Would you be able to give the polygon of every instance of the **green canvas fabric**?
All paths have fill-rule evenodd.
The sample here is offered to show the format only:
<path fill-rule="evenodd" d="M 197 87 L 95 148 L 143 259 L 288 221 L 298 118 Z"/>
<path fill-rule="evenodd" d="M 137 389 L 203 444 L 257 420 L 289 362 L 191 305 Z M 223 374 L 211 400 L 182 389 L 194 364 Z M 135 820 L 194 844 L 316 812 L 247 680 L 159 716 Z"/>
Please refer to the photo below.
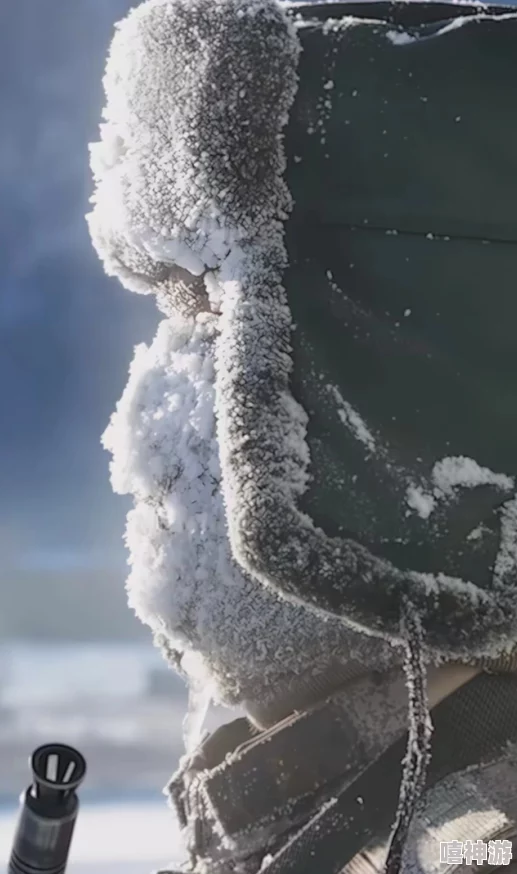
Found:
<path fill-rule="evenodd" d="M 272 0 L 198 0 L 194 3 L 146 2 L 120 31 L 110 60 L 108 124 L 93 155 L 99 176 L 90 223 L 92 238 L 108 269 L 134 290 L 155 294 L 168 319 L 145 365 L 152 388 L 142 396 L 145 380 L 132 380 L 124 398 L 137 419 L 117 413 L 111 436 L 117 487 L 137 500 L 129 522 L 132 571 L 128 587 L 133 608 L 173 649 L 190 646 L 234 700 L 265 699 L 278 679 L 289 681 L 349 648 L 349 634 L 359 631 L 425 651 L 432 660 L 506 656 L 517 640 L 517 502 L 514 476 L 513 337 L 513 111 L 515 12 L 452 5 L 418 4 L 315 5 L 288 9 Z M 202 379 L 189 368 L 181 382 L 181 415 L 162 402 L 193 351 Z M 196 404 L 202 400 L 205 426 L 200 470 Z M 164 461 L 172 476 L 147 476 Z M 357 661 L 364 665 L 369 649 L 363 635 Z M 164 342 L 168 363 L 151 361 Z"/>
<path fill-rule="evenodd" d="M 517 86 L 517 15 L 503 8 L 474 15 L 475 9 L 440 5 L 327 4 L 297 8 L 304 21 L 298 30 L 303 49 L 299 66 L 299 88 L 287 130 L 288 184 L 295 201 L 286 236 L 290 264 L 285 280 L 294 323 L 292 392 L 309 414 L 308 440 L 312 457 L 311 484 L 299 504 L 327 534 L 352 537 L 401 568 L 450 573 L 486 586 L 499 544 L 498 507 L 511 495 L 489 486 L 457 492 L 455 501 L 437 507 L 427 520 L 409 510 L 405 497 L 410 480 L 433 492 L 428 473 L 439 458 L 465 455 L 493 471 L 513 475 L 517 469 L 517 348 L 514 323 L 517 312 L 517 176 L 514 171 L 517 122 L 513 101 Z M 366 424 L 379 451 L 369 451 L 337 413 L 335 394 L 334 386 Z M 466 539 L 483 522 L 483 536 Z"/>

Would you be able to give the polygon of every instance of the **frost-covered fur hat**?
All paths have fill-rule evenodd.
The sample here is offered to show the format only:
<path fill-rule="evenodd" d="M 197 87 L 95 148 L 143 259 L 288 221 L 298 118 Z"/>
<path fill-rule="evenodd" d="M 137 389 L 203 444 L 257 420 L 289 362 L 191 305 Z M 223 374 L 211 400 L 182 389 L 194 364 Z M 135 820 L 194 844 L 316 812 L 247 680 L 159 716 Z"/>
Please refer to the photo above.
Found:
<path fill-rule="evenodd" d="M 110 52 L 105 80 L 107 100 L 100 142 L 91 147 L 96 187 L 89 223 L 94 244 L 108 272 L 133 291 L 155 294 L 164 316 L 153 344 L 137 348 L 128 384 L 103 440 L 113 454 L 112 481 L 116 492 L 133 494 L 135 505 L 128 517 L 127 536 L 132 568 L 128 583 L 130 604 L 187 672 L 210 681 L 215 696 L 229 702 L 264 695 L 302 674 L 321 671 L 334 662 L 357 661 L 376 666 L 393 658 L 392 644 L 404 637 L 401 614 L 416 611 L 429 652 L 442 659 L 487 656 L 513 646 L 515 635 L 515 502 L 509 500 L 502 513 L 502 538 L 490 589 L 455 576 L 399 568 L 354 540 L 329 536 L 298 508 L 312 470 L 306 435 L 308 413 L 295 400 L 290 390 L 292 320 L 283 283 L 287 260 L 283 230 L 292 205 L 284 179 L 285 161 L 282 135 L 296 91 L 300 46 L 295 26 L 275 0 L 147 0 L 119 25 Z"/>
<path fill-rule="evenodd" d="M 337 678 L 355 670 L 350 665 L 379 666 L 395 659 L 391 646 L 348 629 L 337 618 L 315 613 L 264 585 L 233 555 L 228 526 L 234 500 L 222 481 L 221 464 L 231 465 L 234 451 L 221 431 L 235 428 L 224 409 L 229 373 L 247 351 L 236 338 L 226 339 L 238 310 L 248 306 L 241 296 L 244 269 L 253 288 L 265 268 L 272 282 L 279 282 L 284 261 L 281 226 L 291 203 L 282 175 L 284 161 L 280 136 L 296 88 L 297 36 L 277 5 L 269 0 L 147 0 L 118 25 L 104 77 L 107 100 L 100 142 L 90 147 L 96 187 L 89 223 L 92 239 L 108 274 L 118 276 L 126 287 L 139 293 L 154 293 L 165 316 L 151 345 L 137 347 L 127 386 L 103 439 L 113 456 L 111 474 L 114 490 L 134 497 L 134 507 L 128 515 L 126 540 L 130 553 L 129 602 L 171 660 L 197 685 L 209 686 L 212 697 L 225 703 L 266 702 L 287 695 L 294 679 L 316 679 L 330 668 Z M 280 341 L 274 357 L 288 369 L 290 321 L 279 285 L 280 301 L 266 299 L 249 313 L 259 329 L 241 339 L 255 344 L 266 365 L 270 344 Z M 277 474 L 286 479 L 294 475 L 300 490 L 305 480 L 304 414 L 286 392 L 278 410 L 289 428 L 294 417 L 293 443 L 303 462 Z M 259 323 L 264 316 L 274 333 L 262 343 Z M 267 457 L 269 437 L 260 450 Z"/>

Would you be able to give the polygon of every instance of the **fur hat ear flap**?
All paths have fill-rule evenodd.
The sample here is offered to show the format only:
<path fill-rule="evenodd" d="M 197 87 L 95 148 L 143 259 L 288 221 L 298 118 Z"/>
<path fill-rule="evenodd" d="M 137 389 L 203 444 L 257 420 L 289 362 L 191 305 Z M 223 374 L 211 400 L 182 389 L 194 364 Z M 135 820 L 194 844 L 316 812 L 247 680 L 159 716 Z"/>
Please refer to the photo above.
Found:
<path fill-rule="evenodd" d="M 115 492 L 134 498 L 125 529 L 131 568 L 127 583 L 129 605 L 151 630 L 169 661 L 187 675 L 196 688 L 203 684 L 218 701 L 230 704 L 276 700 L 300 678 L 317 677 L 334 666 L 393 664 L 398 655 L 387 643 L 351 633 L 338 618 L 324 618 L 300 603 L 292 603 L 247 574 L 231 555 L 221 483 L 220 457 L 215 418 L 216 399 L 215 344 L 222 327 L 222 294 L 243 266 L 255 264 L 264 247 L 255 238 L 269 239 L 270 268 L 280 275 L 285 258 L 282 242 L 282 223 L 291 203 L 283 177 L 284 161 L 281 135 L 296 88 L 299 43 L 291 21 L 273 0 L 146 0 L 119 24 L 111 48 L 105 79 L 106 103 L 100 141 L 91 148 L 96 186 L 89 223 L 93 241 L 108 273 L 116 275 L 128 289 L 154 295 L 165 315 L 151 344 L 136 347 L 127 385 L 102 440 L 112 454 L 111 481 Z M 224 264 L 225 282 L 218 275 Z"/>
<path fill-rule="evenodd" d="M 491 588 L 486 590 L 466 580 L 399 569 L 351 539 L 330 537 L 297 509 L 296 501 L 308 477 L 308 451 L 305 441 L 306 415 L 291 396 L 289 384 L 292 365 L 289 353 L 290 318 L 282 282 L 281 236 L 275 242 L 273 231 L 264 238 L 257 237 L 248 247 L 243 247 L 241 262 L 233 261 L 229 278 L 227 264 L 219 270 L 223 289 L 221 332 L 217 340 L 217 410 L 223 486 L 233 555 L 247 572 L 286 595 L 337 617 L 366 632 L 399 640 L 403 602 L 410 601 L 420 617 L 426 648 L 448 658 L 495 654 L 515 643 L 517 611 L 515 529 L 517 522 L 517 503 L 512 500 L 501 509 L 501 540 Z"/>
<path fill-rule="evenodd" d="M 108 100 L 101 142 L 91 150 L 97 185 L 89 220 L 92 237 L 109 273 L 115 273 L 132 289 L 156 294 L 166 313 L 194 314 L 213 307 L 217 297 L 215 400 L 222 489 L 232 556 L 246 575 L 283 596 L 368 633 L 397 642 L 404 636 L 400 626 L 402 605 L 409 600 L 420 617 L 425 645 L 440 657 L 490 656 L 515 642 L 517 612 L 513 502 L 502 510 L 500 554 L 489 589 L 443 574 L 427 574 L 396 566 L 350 538 L 330 537 L 297 507 L 311 471 L 306 435 L 307 415 L 291 394 L 291 317 L 284 282 L 287 259 L 283 230 L 292 202 L 283 176 L 286 164 L 282 136 L 296 92 L 300 44 L 294 24 L 276 0 L 148 0 L 130 14 L 114 38 L 106 74 Z M 188 273 L 197 279 L 185 284 Z"/>

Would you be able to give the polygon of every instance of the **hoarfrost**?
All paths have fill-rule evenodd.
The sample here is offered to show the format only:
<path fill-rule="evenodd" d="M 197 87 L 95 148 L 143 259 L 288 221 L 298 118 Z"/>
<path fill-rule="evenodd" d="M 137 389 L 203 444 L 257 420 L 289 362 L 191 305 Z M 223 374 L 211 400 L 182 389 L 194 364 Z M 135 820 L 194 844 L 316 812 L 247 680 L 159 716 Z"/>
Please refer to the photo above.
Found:
<path fill-rule="evenodd" d="M 505 490 L 514 490 L 514 479 L 504 474 L 497 474 L 485 467 L 480 466 L 475 460 L 462 456 L 456 457 L 447 457 L 436 463 L 432 472 L 432 479 L 437 489 L 445 495 L 451 494 L 456 487 L 473 488 L 483 485 L 490 485 Z"/>
<path fill-rule="evenodd" d="M 511 584 L 517 561 L 517 498 L 506 503 L 501 510 L 501 543 L 494 570 L 494 580 L 500 586 Z"/>
<path fill-rule="evenodd" d="M 515 569 L 500 572 L 506 584 L 485 592 L 465 580 L 398 569 L 351 539 L 330 538 L 297 508 L 310 476 L 310 459 L 306 436 L 308 416 L 290 393 L 292 319 L 283 282 L 287 259 L 283 235 L 292 200 L 285 184 L 282 132 L 296 91 L 299 44 L 294 25 L 275 0 L 146 0 L 116 30 L 104 80 L 108 99 L 99 143 L 91 148 L 96 187 L 89 222 L 92 238 L 108 273 L 117 275 L 130 290 L 154 294 L 166 316 L 151 347 L 137 348 L 127 387 L 104 438 L 113 455 L 112 480 L 115 490 L 135 496 L 126 535 L 131 557 L 128 598 L 139 615 L 183 662 L 227 701 L 256 697 L 322 662 L 322 654 L 348 661 L 357 630 L 393 641 L 400 640 L 400 599 L 409 597 L 418 610 L 427 647 L 437 655 L 488 654 L 500 645 L 501 635 L 516 635 Z M 338 391 L 343 422 L 371 453 L 377 444 L 365 423 Z M 435 470 L 439 483 L 465 485 L 465 464 Z M 513 555 L 509 532 L 502 546 L 501 568 Z M 487 474 L 470 465 L 470 483 Z"/>
<path fill-rule="evenodd" d="M 410 508 L 416 511 L 419 516 L 423 519 L 428 519 L 435 507 L 436 502 L 432 495 L 427 494 L 420 488 L 416 486 L 410 486 L 407 491 L 406 496 L 407 503 Z"/>
<path fill-rule="evenodd" d="M 245 265 L 254 266 L 249 241 L 260 225 L 277 246 L 263 251 L 282 260 L 281 226 L 291 202 L 282 177 L 284 162 L 279 135 L 296 87 L 297 39 L 281 8 L 269 0 L 147 0 L 117 27 L 104 80 L 108 100 L 100 142 L 91 147 L 96 189 L 89 221 L 92 238 L 108 273 L 115 273 L 130 290 L 154 294 L 166 315 L 151 346 L 137 346 L 127 386 L 104 436 L 104 445 L 112 453 L 111 476 L 114 491 L 134 496 L 134 507 L 128 515 L 126 536 L 131 568 L 127 584 L 129 604 L 151 629 L 169 656 L 190 678 L 197 696 L 186 732 L 189 745 L 200 731 L 208 694 L 228 703 L 276 694 L 297 675 L 323 670 L 327 659 L 347 662 L 360 652 L 363 663 L 376 663 L 390 648 L 349 631 L 338 621 L 282 599 L 273 589 L 261 586 L 232 558 L 221 486 L 221 467 L 216 422 L 216 351 L 225 307 L 239 288 Z M 287 397 L 284 414 L 295 413 L 301 429 L 288 435 L 288 442 L 307 461 L 303 412 Z M 249 142 L 262 149 L 258 165 L 248 154 Z M 249 157 L 247 180 L 231 168 L 244 165 Z M 307 474 L 300 472 L 294 492 L 303 490 Z M 214 83 L 226 99 L 213 102 Z M 257 308 L 257 327 L 268 309 Z M 282 327 L 288 325 L 288 311 L 284 308 Z"/>
<path fill-rule="evenodd" d="M 406 495 L 407 504 L 423 519 L 428 519 L 440 500 L 448 500 L 454 497 L 458 488 L 476 488 L 480 486 L 490 485 L 505 491 L 514 491 L 514 479 L 504 474 L 497 474 L 485 467 L 481 467 L 475 460 L 462 456 L 455 457 L 445 457 L 435 464 L 431 473 L 431 491 L 426 491 L 420 486 L 410 485 L 407 490 Z M 468 539 L 476 539 L 476 534 L 472 531 Z M 481 536 L 481 531 L 477 536 Z"/>
<path fill-rule="evenodd" d="M 201 313 L 195 320 L 177 316 L 162 321 L 151 347 L 137 346 L 127 386 L 102 440 L 113 455 L 111 478 L 114 491 L 134 496 L 135 506 L 128 516 L 126 542 L 130 552 L 131 571 L 127 583 L 130 607 L 157 634 L 165 634 L 195 690 L 194 708 L 186 733 L 190 743 L 200 730 L 206 698 L 200 698 L 202 688 L 209 688 L 214 699 L 230 702 L 266 694 L 298 673 L 321 669 L 326 659 L 347 661 L 363 641 L 348 633 L 337 619 L 326 621 L 301 606 L 292 605 L 247 577 L 232 559 L 220 486 L 221 477 L 215 418 L 214 350 L 217 317 Z"/>
<path fill-rule="evenodd" d="M 403 31 L 391 30 L 386 32 L 386 38 L 395 46 L 402 46 L 414 43 L 414 42 L 418 41 L 419 37 L 408 33 Z"/>
<path fill-rule="evenodd" d="M 469 541 L 475 541 L 480 540 L 483 536 L 485 532 L 485 526 L 479 525 L 468 534 L 466 539 Z"/>
<path fill-rule="evenodd" d="M 344 399 L 339 389 L 335 386 L 328 386 L 338 405 L 338 415 L 342 422 L 351 432 L 357 440 L 364 444 L 370 453 L 374 454 L 377 448 L 375 438 L 360 415 L 354 407 Z"/>

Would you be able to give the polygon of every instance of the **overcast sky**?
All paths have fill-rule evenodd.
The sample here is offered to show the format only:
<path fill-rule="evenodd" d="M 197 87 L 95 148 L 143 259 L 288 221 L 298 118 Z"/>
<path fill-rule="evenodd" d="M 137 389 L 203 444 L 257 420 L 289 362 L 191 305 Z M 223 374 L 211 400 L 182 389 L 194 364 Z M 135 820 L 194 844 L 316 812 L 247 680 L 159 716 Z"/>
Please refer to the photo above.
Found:
<path fill-rule="evenodd" d="M 0 542 L 4 567 L 17 563 L 39 564 L 116 561 L 124 556 L 120 541 L 125 511 L 124 499 L 112 495 L 108 480 L 109 455 L 100 447 L 99 437 L 124 386 L 134 343 L 151 338 L 157 318 L 152 301 L 126 292 L 116 282 L 106 279 L 91 247 L 84 217 L 91 189 L 87 144 L 96 137 L 103 99 L 101 83 L 104 61 L 114 22 L 131 6 L 130 0 L 21 0 L 0 5 L 0 106 L 1 112 L 0 155 L 0 393 L 3 409 L 0 419 Z"/>

